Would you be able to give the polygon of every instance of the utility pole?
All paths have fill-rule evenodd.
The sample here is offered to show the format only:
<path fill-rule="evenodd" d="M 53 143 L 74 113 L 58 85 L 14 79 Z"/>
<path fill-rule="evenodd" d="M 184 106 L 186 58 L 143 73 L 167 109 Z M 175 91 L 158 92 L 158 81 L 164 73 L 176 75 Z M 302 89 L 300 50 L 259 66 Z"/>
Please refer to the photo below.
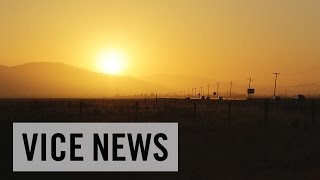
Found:
<path fill-rule="evenodd" d="M 217 97 L 219 97 L 219 87 L 220 83 L 216 83 L 217 85 Z"/>
<path fill-rule="evenodd" d="M 249 80 L 249 88 L 247 89 L 251 89 L 251 82 L 253 81 L 251 77 L 247 80 Z M 248 93 L 248 98 L 250 98 L 250 93 L 248 91 L 247 95 Z"/>
<path fill-rule="evenodd" d="M 209 96 L 209 89 L 210 85 L 207 85 L 208 89 L 208 93 L 207 91 L 208 94 L 208 98 Z"/>
<path fill-rule="evenodd" d="M 197 96 L 197 90 L 196 92 L 197 88 L 195 88 L 195 96 Z"/>
<path fill-rule="evenodd" d="M 249 80 L 249 90 L 251 87 L 251 82 L 253 81 L 251 77 L 247 80 Z"/>
<path fill-rule="evenodd" d="M 232 96 L 232 86 L 233 82 L 231 80 L 230 85 L 230 92 L 229 90 L 230 100 Z"/>
<path fill-rule="evenodd" d="M 275 75 L 275 79 L 274 92 L 274 98 L 276 96 L 276 92 L 277 80 L 279 74 L 280 76 L 280 73 L 272 73 Z"/>
<path fill-rule="evenodd" d="M 202 88 L 204 87 L 201 87 L 200 96 L 202 96 Z"/>

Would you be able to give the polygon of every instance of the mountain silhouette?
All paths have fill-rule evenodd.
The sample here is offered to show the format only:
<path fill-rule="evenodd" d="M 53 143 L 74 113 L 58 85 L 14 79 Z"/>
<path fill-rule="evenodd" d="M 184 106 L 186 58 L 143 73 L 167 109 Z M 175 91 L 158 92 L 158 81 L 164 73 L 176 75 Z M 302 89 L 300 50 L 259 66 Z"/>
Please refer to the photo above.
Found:
<path fill-rule="evenodd" d="M 42 62 L 36 62 L 10 67 L 4 66 L 0 66 L 0 98 L 11 97 L 103 97 L 119 95 L 130 95 L 155 92 L 155 91 L 162 86 L 133 78 L 128 76 L 117 76 L 109 75 L 93 72 L 67 65 L 62 63 Z"/>
<path fill-rule="evenodd" d="M 0 70 L 3 69 L 9 68 L 7 66 L 1 65 L 0 66 Z"/>

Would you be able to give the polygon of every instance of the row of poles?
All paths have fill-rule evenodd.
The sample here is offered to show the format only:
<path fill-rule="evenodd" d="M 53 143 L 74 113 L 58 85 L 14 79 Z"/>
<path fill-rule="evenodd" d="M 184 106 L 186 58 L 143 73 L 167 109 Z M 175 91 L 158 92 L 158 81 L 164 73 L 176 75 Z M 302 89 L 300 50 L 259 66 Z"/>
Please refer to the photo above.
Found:
<path fill-rule="evenodd" d="M 205 95 L 205 92 L 203 87 L 201 86 L 198 92 L 197 89 L 198 88 L 195 88 L 187 89 L 187 95 L 185 89 L 184 91 L 180 91 L 181 96 L 182 94 L 182 92 L 184 97 L 187 96 L 199 96 L 201 97 Z M 276 97 L 276 92 L 278 76 L 281 74 L 277 72 L 276 72 L 272 74 L 275 75 L 274 86 L 273 96 Z M 229 84 L 229 98 L 232 98 L 232 91 L 233 81 L 230 81 Z M 216 92 L 213 93 L 214 96 L 219 97 L 219 91 L 220 83 L 216 83 Z M 211 96 L 210 95 L 210 85 L 207 85 L 207 97 Z M 248 80 L 249 82 L 248 89 L 251 89 L 251 82 L 254 80 L 250 77 Z M 251 98 L 251 93 L 248 92 L 248 98 Z M 191 89 L 191 93 L 190 91 Z"/>

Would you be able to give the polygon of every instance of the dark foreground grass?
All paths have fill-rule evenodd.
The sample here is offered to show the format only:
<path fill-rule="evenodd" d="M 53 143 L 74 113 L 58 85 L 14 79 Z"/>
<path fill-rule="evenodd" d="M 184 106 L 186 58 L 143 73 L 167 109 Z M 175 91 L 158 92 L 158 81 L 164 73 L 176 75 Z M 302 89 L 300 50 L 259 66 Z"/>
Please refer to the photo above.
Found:
<path fill-rule="evenodd" d="M 269 102 L 266 109 L 265 100 L 248 101 L 237 101 L 227 102 L 169 99 L 147 100 L 142 99 L 136 100 L 105 100 L 91 99 L 81 100 L 75 99 L 9 100 L 0 100 L 0 111 L 1 129 L 3 133 L 2 138 L 3 160 L 4 172 L 9 173 L 9 179 L 150 179 L 244 179 L 320 179 L 320 154 L 319 101 L 299 103 L 291 101 Z M 12 122 L 179 122 L 179 173 L 156 173 L 152 172 L 122 173 L 12 173 Z"/>

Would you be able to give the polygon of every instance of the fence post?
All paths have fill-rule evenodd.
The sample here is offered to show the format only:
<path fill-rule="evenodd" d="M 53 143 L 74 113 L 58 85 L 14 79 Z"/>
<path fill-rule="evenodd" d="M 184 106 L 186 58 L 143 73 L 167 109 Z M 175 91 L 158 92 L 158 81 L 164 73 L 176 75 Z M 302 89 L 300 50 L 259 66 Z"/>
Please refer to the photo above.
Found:
<path fill-rule="evenodd" d="M 229 101 L 228 104 L 228 124 L 230 128 L 231 126 L 231 101 Z"/>
<path fill-rule="evenodd" d="M 316 109 L 315 104 L 315 100 L 313 99 L 311 103 L 311 109 L 312 113 L 311 111 L 312 125 L 314 126 L 316 124 L 315 119 L 315 113 Z"/>
<path fill-rule="evenodd" d="M 109 104 L 105 103 L 105 116 L 107 120 L 108 118 L 108 105 Z"/>
<path fill-rule="evenodd" d="M 83 100 L 80 100 L 79 106 L 80 105 L 79 111 L 80 109 L 80 115 L 82 113 L 83 107 Z"/>
<path fill-rule="evenodd" d="M 138 117 L 139 105 L 138 101 L 136 101 L 135 110 L 135 121 L 138 121 Z"/>
<path fill-rule="evenodd" d="M 37 111 L 38 109 L 38 102 L 35 100 L 33 103 L 33 111 Z"/>
<path fill-rule="evenodd" d="M 193 113 L 194 119 L 195 121 L 196 119 L 197 110 L 196 103 L 194 101 L 194 109 L 193 107 L 194 111 L 194 115 Z"/>
<path fill-rule="evenodd" d="M 264 104 L 264 124 L 263 122 L 264 127 L 266 127 L 268 119 L 268 109 L 269 111 L 268 103 L 268 99 L 265 99 Z"/>

